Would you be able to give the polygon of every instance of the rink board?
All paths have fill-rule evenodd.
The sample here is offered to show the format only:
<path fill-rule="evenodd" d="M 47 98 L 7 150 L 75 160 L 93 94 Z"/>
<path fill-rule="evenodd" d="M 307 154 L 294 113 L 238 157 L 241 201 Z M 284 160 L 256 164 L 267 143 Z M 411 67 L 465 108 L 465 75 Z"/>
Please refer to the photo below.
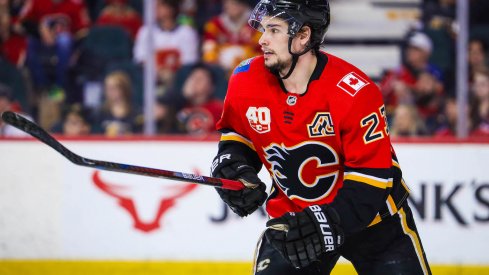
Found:
<path fill-rule="evenodd" d="M 191 274 L 219 274 L 214 270 L 222 270 L 223 274 L 248 274 L 257 238 L 264 228 L 266 216 L 259 212 L 243 220 L 227 211 L 213 189 L 205 186 L 190 187 L 186 183 L 103 171 L 98 173 L 91 169 L 73 165 L 50 148 L 36 141 L 2 141 L 0 143 L 0 165 L 2 172 L 0 187 L 0 274 L 24 268 L 24 272 L 15 272 L 9 274 L 49 274 L 50 270 L 73 274 L 73 270 L 114 270 L 113 274 L 132 272 L 148 274 Z M 489 255 L 486 251 L 489 241 L 489 143 L 394 143 L 405 178 L 412 191 L 413 210 L 429 261 L 438 274 L 489 274 Z M 216 141 L 136 140 L 105 141 L 101 140 L 63 141 L 67 147 L 85 157 L 197 174 L 208 175 L 209 165 L 217 149 Z M 350 266 L 343 260 L 333 274 L 354 274 Z M 268 176 L 262 171 L 261 178 L 269 184 Z"/>

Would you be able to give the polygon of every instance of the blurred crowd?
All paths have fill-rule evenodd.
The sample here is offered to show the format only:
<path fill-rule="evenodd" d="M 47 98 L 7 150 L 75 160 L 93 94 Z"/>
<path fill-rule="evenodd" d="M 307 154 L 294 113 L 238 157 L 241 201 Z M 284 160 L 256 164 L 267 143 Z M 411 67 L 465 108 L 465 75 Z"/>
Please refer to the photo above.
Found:
<path fill-rule="evenodd" d="M 247 19 L 257 1 L 247 0 L 155 0 L 155 19 L 152 26 L 143 25 L 144 0 L 0 0 L 0 112 L 10 110 L 23 113 L 51 132 L 71 136 L 95 134 L 113 137 L 142 133 L 144 123 L 143 112 L 143 68 L 146 60 L 154 58 L 156 69 L 156 101 L 154 111 L 158 134 L 184 134 L 199 135 L 212 133 L 222 110 L 228 79 L 234 67 L 243 60 L 261 53 L 258 40 L 261 35 L 248 26 Z M 382 77 L 376 80 L 384 96 L 392 136 L 454 136 L 457 115 L 455 47 L 457 32 L 455 0 L 426 0 L 421 3 L 419 20 L 407 34 L 402 47 L 402 61 L 398 68 L 386 68 Z M 471 136 L 489 136 L 489 77 L 488 54 L 489 33 L 488 0 L 471 0 L 470 19 L 471 30 L 468 54 L 470 95 L 467 111 Z M 0 136 L 16 136 L 24 134 L 0 122 Z M 148 52 L 148 37 L 153 42 L 154 52 Z"/>
<path fill-rule="evenodd" d="M 455 136 L 458 107 L 456 99 L 457 93 L 455 80 L 457 71 L 456 57 L 456 42 L 458 30 L 458 25 L 456 21 L 456 0 L 425 0 L 422 4 L 422 13 L 420 19 L 406 35 L 405 42 L 402 49 L 402 62 L 398 68 L 388 69 L 379 82 L 379 86 L 384 96 L 391 133 L 393 137 L 426 136 Z M 468 104 L 465 108 L 470 136 L 484 136 L 489 137 L 489 72 L 488 68 L 489 18 L 485 15 L 489 10 L 489 1 L 470 0 L 469 24 L 468 61 L 469 73 L 466 80 L 469 85 Z"/>

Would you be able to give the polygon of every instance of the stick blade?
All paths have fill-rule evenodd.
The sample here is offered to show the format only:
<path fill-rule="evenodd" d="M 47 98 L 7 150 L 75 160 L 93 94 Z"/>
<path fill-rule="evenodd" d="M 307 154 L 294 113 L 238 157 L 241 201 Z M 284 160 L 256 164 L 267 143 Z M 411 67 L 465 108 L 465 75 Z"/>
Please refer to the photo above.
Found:
<path fill-rule="evenodd" d="M 14 112 L 8 111 L 4 111 L 1 115 L 2 120 L 6 123 L 11 125 L 29 134 L 33 135 L 32 130 L 36 128 L 36 127 L 31 126 L 34 124 L 31 122 L 26 118 Z"/>
<path fill-rule="evenodd" d="M 6 111 L 1 114 L 1 116 L 2 120 L 6 123 L 11 124 L 16 120 L 15 117 L 17 115 L 13 112 L 9 111 Z"/>

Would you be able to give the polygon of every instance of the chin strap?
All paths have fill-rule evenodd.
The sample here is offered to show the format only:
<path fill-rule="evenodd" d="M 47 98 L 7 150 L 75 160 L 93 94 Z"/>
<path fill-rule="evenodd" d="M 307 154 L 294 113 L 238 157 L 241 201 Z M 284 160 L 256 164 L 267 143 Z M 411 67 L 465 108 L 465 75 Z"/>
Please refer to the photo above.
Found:
<path fill-rule="evenodd" d="M 296 65 L 300 56 L 306 53 L 314 47 L 310 45 L 305 48 L 302 52 L 298 53 L 293 53 L 291 48 L 292 44 L 292 41 L 293 37 L 289 37 L 288 44 L 288 50 L 289 52 L 292 56 L 292 61 L 291 66 L 289 70 L 285 76 L 280 76 L 279 72 L 276 72 L 277 75 L 282 79 L 287 79 L 292 73 L 295 68 Z"/>

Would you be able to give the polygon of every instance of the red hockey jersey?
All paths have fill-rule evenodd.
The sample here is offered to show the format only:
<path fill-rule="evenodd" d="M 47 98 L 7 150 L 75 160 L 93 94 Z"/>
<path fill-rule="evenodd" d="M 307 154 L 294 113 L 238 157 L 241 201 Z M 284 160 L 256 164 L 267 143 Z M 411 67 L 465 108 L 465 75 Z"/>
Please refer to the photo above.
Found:
<path fill-rule="evenodd" d="M 287 212 L 297 212 L 310 205 L 317 204 L 332 204 L 336 197 L 345 189 L 342 196 L 345 203 L 341 203 L 340 210 L 348 215 L 358 215 L 350 212 L 363 209 L 346 210 L 348 204 L 353 203 L 374 202 L 362 226 L 380 220 L 382 216 L 395 214 L 399 205 L 407 198 L 406 192 L 395 198 L 390 194 L 395 180 L 401 185 L 400 171 L 389 139 L 382 96 L 376 84 L 354 66 L 330 54 L 322 53 L 318 55 L 318 63 L 309 83 L 307 91 L 301 95 L 286 91 L 281 81 L 265 68 L 263 56 L 244 61 L 235 70 L 230 80 L 222 117 L 216 126 L 222 133 L 221 142 L 238 142 L 246 145 L 256 153 L 272 177 L 273 185 L 267 204 L 267 211 L 271 217 L 278 217 Z"/>

